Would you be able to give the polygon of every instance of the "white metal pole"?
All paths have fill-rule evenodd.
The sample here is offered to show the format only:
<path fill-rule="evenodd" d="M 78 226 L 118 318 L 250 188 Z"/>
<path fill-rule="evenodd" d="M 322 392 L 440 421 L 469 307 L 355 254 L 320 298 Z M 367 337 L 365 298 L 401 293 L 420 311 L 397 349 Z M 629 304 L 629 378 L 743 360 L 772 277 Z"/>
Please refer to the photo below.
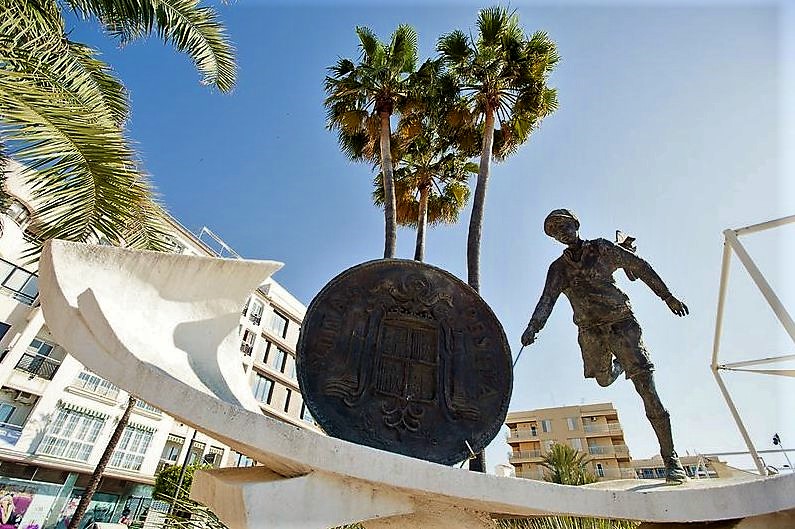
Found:
<path fill-rule="evenodd" d="M 724 239 L 724 245 L 721 269 L 718 302 L 715 331 L 714 335 L 712 361 L 711 364 L 713 371 L 718 368 L 717 360 L 720 344 L 726 294 L 726 289 L 730 270 L 731 252 L 731 248 Z"/>
<path fill-rule="evenodd" d="M 738 236 L 745 235 L 770 229 L 791 223 L 795 223 L 795 215 L 780 218 L 733 230 Z"/>
<path fill-rule="evenodd" d="M 716 366 L 712 370 L 719 387 L 742 436 L 751 454 L 760 475 L 765 476 L 766 474 L 765 468 L 759 455 L 755 448 L 740 416 L 736 408 L 718 371 Z"/>
<path fill-rule="evenodd" d="M 727 241 L 731 246 L 738 258 L 742 263 L 777 317 L 789 335 L 793 342 L 795 342 L 795 322 L 788 312 L 750 256 L 747 252 L 734 231 L 730 230 L 723 231 Z"/>

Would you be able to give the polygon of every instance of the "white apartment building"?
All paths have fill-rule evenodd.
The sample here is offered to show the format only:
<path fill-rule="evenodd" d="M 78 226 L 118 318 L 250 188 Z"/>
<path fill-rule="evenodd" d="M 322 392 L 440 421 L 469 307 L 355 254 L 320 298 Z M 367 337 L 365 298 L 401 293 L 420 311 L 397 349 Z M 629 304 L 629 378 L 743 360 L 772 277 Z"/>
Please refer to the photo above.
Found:
<path fill-rule="evenodd" d="M 6 215 L 0 215 L 2 230 L 0 237 L 0 499 L 9 494 L 22 529 L 65 528 L 83 490 L 128 402 L 127 393 L 87 370 L 52 339 L 38 305 L 37 264 L 24 262 L 25 231 L 35 217 L 35 208 L 12 172 L 6 187 L 17 198 Z M 139 400 L 82 524 L 98 521 L 117 521 L 123 508 L 128 507 L 134 516 L 143 517 L 150 503 L 155 473 L 165 466 L 202 461 L 217 466 L 250 466 L 256 462 L 179 422 Z M 299 391 L 295 371 L 295 347 L 306 308 L 276 281 L 268 280 L 256 290 L 242 308 L 240 327 L 241 364 L 264 413 L 299 426 L 316 429 Z M 206 229 L 197 237 L 170 217 L 175 252 L 209 256 L 219 255 L 213 244 L 228 249 L 219 239 L 205 240 L 203 235 L 215 236 Z"/>

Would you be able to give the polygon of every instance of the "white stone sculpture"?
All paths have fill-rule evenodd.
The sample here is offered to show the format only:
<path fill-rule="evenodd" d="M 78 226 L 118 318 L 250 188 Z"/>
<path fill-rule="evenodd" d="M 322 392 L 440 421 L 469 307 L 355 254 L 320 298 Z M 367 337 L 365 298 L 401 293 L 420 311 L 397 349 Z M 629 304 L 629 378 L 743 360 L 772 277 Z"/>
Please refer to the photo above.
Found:
<path fill-rule="evenodd" d="M 240 364 L 237 329 L 240 309 L 249 293 L 282 265 L 269 261 L 227 260 L 146 252 L 54 241 L 46 245 L 40 264 L 41 301 L 47 325 L 58 341 L 86 367 L 152 405 L 260 462 L 263 466 L 196 473 L 191 497 L 208 505 L 231 529 L 254 529 L 260 527 L 319 529 L 361 521 L 369 528 L 463 529 L 493 527 L 492 516 L 559 514 L 667 522 L 683 522 L 748 518 L 740 527 L 792 527 L 795 520 L 795 474 L 748 480 L 700 480 L 679 488 L 650 487 L 648 483 L 626 480 L 588 488 L 479 474 L 372 449 L 325 436 L 263 416 L 250 390 Z"/>

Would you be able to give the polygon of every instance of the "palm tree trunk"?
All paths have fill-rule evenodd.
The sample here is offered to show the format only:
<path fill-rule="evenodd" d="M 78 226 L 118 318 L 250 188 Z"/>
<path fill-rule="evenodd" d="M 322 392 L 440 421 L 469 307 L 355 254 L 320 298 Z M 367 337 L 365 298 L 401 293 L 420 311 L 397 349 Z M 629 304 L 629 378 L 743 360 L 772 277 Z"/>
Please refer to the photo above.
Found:
<path fill-rule="evenodd" d="M 82 518 L 83 518 L 98 487 L 105 469 L 114 451 L 128 422 L 131 413 L 136 403 L 136 399 L 130 394 L 127 406 L 116 427 L 92 475 L 91 479 L 82 496 L 74 514 L 73 514 L 69 524 L 68 529 L 78 529 Z"/>
<path fill-rule="evenodd" d="M 393 169 L 391 154 L 391 140 L 390 113 L 381 110 L 379 114 L 381 122 L 381 134 L 380 139 L 381 161 L 384 188 L 385 194 L 384 199 L 385 221 L 385 243 L 384 258 L 394 258 L 396 246 L 396 233 L 397 229 L 396 216 L 396 201 L 394 188 Z"/>
<path fill-rule="evenodd" d="M 478 175 L 469 227 L 467 255 L 468 283 L 476 292 L 480 292 L 480 249 L 485 199 L 491 161 L 495 118 L 493 109 L 487 104 L 484 125 L 482 149 Z M 486 473 L 485 449 L 469 461 L 469 470 Z"/>
<path fill-rule="evenodd" d="M 424 259 L 425 239 L 426 235 L 428 203 L 429 193 L 429 186 L 420 186 L 419 209 L 416 242 L 414 260 L 422 262 Z"/>
<path fill-rule="evenodd" d="M 495 119 L 494 111 L 488 104 L 486 109 L 481 157 L 470 222 L 468 236 L 467 257 L 468 283 L 475 291 L 480 292 L 480 249 L 485 200 L 491 161 Z"/>

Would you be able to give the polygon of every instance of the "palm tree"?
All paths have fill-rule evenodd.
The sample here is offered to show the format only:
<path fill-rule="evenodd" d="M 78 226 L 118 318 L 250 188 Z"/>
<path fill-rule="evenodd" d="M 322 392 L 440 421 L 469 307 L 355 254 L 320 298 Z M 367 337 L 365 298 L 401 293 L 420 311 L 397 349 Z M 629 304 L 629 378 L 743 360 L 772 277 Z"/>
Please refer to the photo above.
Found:
<path fill-rule="evenodd" d="M 427 227 L 442 224 L 455 224 L 470 195 L 470 191 L 467 182 L 470 175 L 477 173 L 477 165 L 462 159 L 457 152 L 440 155 L 429 150 L 424 153 L 418 152 L 416 156 L 407 153 L 400 161 L 400 166 L 394 172 L 396 203 L 396 220 L 399 225 L 416 228 L 415 260 L 423 262 Z M 373 200 L 379 206 L 384 206 L 384 192 L 382 175 L 378 174 L 374 182 Z"/>
<path fill-rule="evenodd" d="M 98 488 L 102 475 L 111 458 L 114 451 L 125 429 L 132 411 L 136 405 L 137 399 L 130 395 L 128 398 L 128 403 L 112 434 L 110 439 L 93 473 L 89 483 L 83 493 L 76 509 L 70 520 L 68 529 L 78 529 L 81 521 L 89 506 L 94 494 Z"/>
<path fill-rule="evenodd" d="M 543 479 L 550 482 L 569 485 L 581 485 L 597 481 L 596 477 L 588 470 L 587 465 L 588 460 L 587 455 L 568 445 L 555 443 L 543 457 L 543 462 L 540 464 L 548 470 Z"/>
<path fill-rule="evenodd" d="M 440 60 L 427 60 L 410 79 L 410 96 L 404 104 L 397 130 L 395 165 L 394 174 L 397 224 L 417 228 L 414 260 L 423 261 L 427 226 L 445 223 L 455 223 L 470 194 L 467 182 L 470 175 L 477 173 L 477 165 L 468 161 L 472 154 L 459 146 L 472 131 L 454 120 L 460 102 L 454 80 L 443 68 Z M 380 174 L 374 181 L 373 200 L 378 205 L 383 207 L 385 194 Z"/>
<path fill-rule="evenodd" d="M 0 137 L 5 143 L 7 156 L 16 158 L 25 165 L 23 177 L 30 183 L 34 200 L 38 203 L 35 235 L 39 242 L 51 238 L 88 241 L 103 237 L 113 244 L 166 249 L 153 188 L 141 168 L 124 131 L 124 125 L 129 113 L 128 94 L 109 66 L 100 59 L 96 50 L 69 39 L 61 9 L 69 9 L 82 19 L 96 19 L 113 35 L 125 42 L 154 33 L 191 57 L 202 76 L 202 82 L 228 92 L 235 83 L 235 65 L 232 49 L 213 9 L 198 7 L 198 0 L 0 0 Z"/>
<path fill-rule="evenodd" d="M 437 50 L 458 81 L 462 94 L 468 99 L 468 109 L 472 116 L 479 121 L 482 133 L 479 169 L 469 228 L 467 252 L 468 282 L 478 292 L 480 285 L 479 258 L 484 206 L 492 156 L 501 160 L 514 153 L 543 119 L 557 108 L 556 92 L 545 83 L 559 59 L 555 45 L 545 32 L 537 32 L 528 38 L 522 31 L 517 14 L 501 6 L 480 10 L 477 21 L 478 34 L 476 40 L 459 30 L 442 36 L 438 41 Z"/>
<path fill-rule="evenodd" d="M 395 194 L 394 190 L 390 119 L 394 111 L 406 100 L 409 77 L 416 67 L 417 57 L 417 33 L 410 25 L 400 25 L 392 35 L 389 44 L 382 43 L 369 28 L 360 26 L 355 29 L 360 41 L 360 55 L 358 64 L 349 59 L 339 59 L 335 65 L 329 68 L 330 75 L 325 78 L 327 128 L 337 130 L 340 147 L 350 159 L 358 161 L 372 161 L 379 159 L 385 192 L 385 243 L 384 258 L 391 258 L 395 256 L 396 236 Z"/>

